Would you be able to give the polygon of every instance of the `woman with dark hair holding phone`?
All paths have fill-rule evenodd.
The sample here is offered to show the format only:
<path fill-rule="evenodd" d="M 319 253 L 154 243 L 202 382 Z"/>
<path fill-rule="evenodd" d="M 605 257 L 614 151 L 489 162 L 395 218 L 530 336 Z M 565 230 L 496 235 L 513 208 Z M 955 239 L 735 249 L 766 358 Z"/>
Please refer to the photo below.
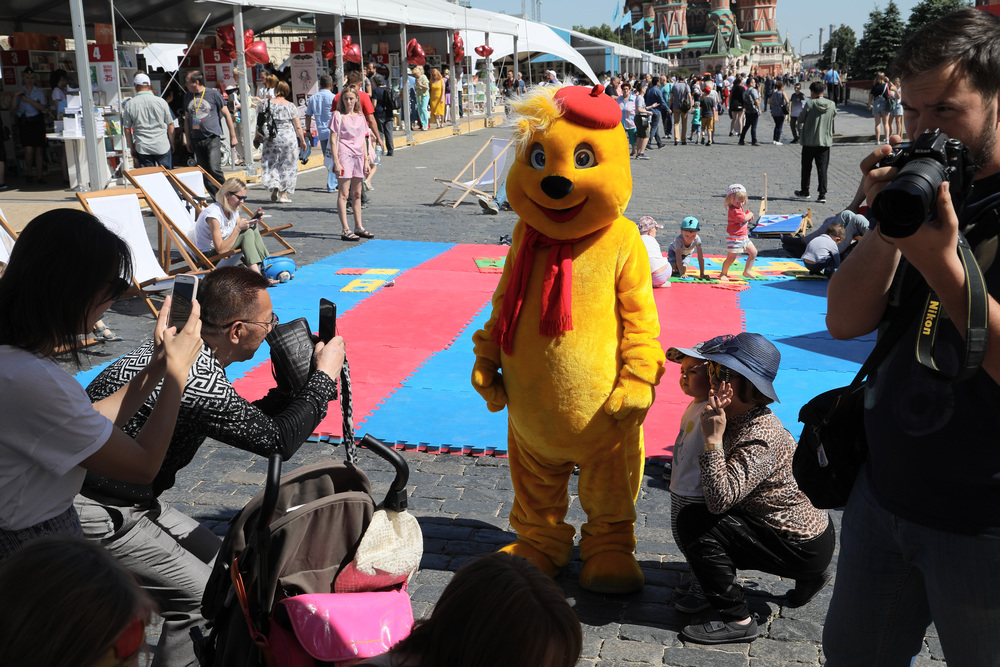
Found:
<path fill-rule="evenodd" d="M 748 607 L 737 579 L 737 568 L 759 570 L 796 581 L 794 588 L 787 593 L 784 606 L 799 607 L 813 598 L 829 582 L 827 571 L 837 539 L 827 513 L 814 507 L 796 484 L 792 471 L 792 459 L 796 442 L 768 406 L 778 398 L 773 386 L 780 362 L 780 353 L 774 345 L 758 333 L 717 336 L 694 349 L 677 349 L 680 353 L 709 361 L 710 397 L 700 417 L 705 449 L 699 456 L 705 504 L 692 504 L 679 511 L 676 528 L 692 569 L 714 613 L 710 620 L 685 626 L 680 635 L 686 640 L 708 644 L 753 641 L 759 634 L 758 624 Z"/>
<path fill-rule="evenodd" d="M 0 283 L 0 401 L 5 416 L 0 435 L 0 561 L 11 555 L 23 544 L 43 534 L 82 534 L 72 503 L 88 469 L 123 481 L 148 482 L 157 474 L 169 443 L 188 373 L 201 348 L 199 306 L 195 303 L 184 330 L 168 329 L 169 299 L 161 310 L 154 333 L 155 351 L 145 371 L 114 395 L 92 405 L 82 386 L 52 359 L 64 347 L 79 365 L 78 336 L 90 331 L 110 304 L 131 286 L 132 260 L 128 246 L 90 214 L 74 209 L 55 209 L 33 219 L 20 234 Z M 156 408 L 145 428 L 133 439 L 119 429 L 163 380 Z"/>

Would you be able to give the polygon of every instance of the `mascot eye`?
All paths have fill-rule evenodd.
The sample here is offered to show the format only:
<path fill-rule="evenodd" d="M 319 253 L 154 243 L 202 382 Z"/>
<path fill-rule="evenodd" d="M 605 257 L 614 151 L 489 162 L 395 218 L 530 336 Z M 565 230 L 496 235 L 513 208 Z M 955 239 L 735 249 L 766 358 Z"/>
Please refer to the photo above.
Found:
<path fill-rule="evenodd" d="M 544 169 L 546 160 L 544 149 L 541 145 L 535 144 L 532 148 L 529 157 L 529 164 L 534 168 L 538 170 Z"/>
<path fill-rule="evenodd" d="M 574 164 L 577 169 L 586 169 L 596 166 L 597 162 L 593 149 L 589 144 L 581 144 L 577 146 L 574 155 Z"/>

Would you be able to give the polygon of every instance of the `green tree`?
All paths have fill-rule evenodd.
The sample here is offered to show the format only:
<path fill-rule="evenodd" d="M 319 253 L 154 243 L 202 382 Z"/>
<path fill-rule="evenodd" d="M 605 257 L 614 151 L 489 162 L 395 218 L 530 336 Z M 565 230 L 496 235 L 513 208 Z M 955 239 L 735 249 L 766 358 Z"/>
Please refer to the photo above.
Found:
<path fill-rule="evenodd" d="M 966 0 L 921 0 L 912 10 L 906 28 L 906 35 L 908 36 L 925 25 L 953 11 L 970 6 L 970 2 Z"/>
<path fill-rule="evenodd" d="M 859 41 L 854 56 L 854 69 L 852 78 L 865 79 L 873 78 L 877 72 L 888 72 L 895 55 L 903 41 L 904 27 L 898 7 L 894 0 L 889 0 L 885 10 L 874 9 L 870 14 L 868 22 L 865 24 L 863 36 Z"/>
<path fill-rule="evenodd" d="M 823 55 L 818 62 L 818 67 L 826 69 L 833 65 L 837 70 L 850 71 L 853 67 L 857 41 L 855 33 L 852 27 L 841 24 L 838 28 L 834 29 L 824 47 Z M 833 59 L 833 48 L 837 49 L 835 63 Z"/>
<path fill-rule="evenodd" d="M 573 27 L 573 30 L 604 40 L 617 43 L 624 43 L 615 30 L 607 24 L 603 24 L 600 26 L 594 26 L 587 28 L 578 25 Z"/>

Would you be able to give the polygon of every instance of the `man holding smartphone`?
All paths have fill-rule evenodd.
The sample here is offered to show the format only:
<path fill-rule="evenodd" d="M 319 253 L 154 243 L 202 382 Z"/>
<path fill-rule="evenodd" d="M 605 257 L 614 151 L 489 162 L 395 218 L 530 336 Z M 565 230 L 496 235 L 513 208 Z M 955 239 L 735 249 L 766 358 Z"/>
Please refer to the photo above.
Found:
<path fill-rule="evenodd" d="M 286 458 L 292 455 L 326 415 L 328 403 L 336 398 L 336 381 L 344 361 L 344 339 L 335 336 L 328 344 L 316 343 L 313 369 L 304 387 L 292 394 L 281 394 L 276 388 L 252 404 L 236 394 L 224 370 L 230 363 L 251 359 L 277 321 L 268 292 L 269 281 L 243 265 L 216 269 L 200 282 L 197 297 L 202 309 L 203 350 L 193 366 L 182 398 L 176 426 L 164 462 L 152 484 L 144 485 L 129 484 L 90 474 L 75 502 L 86 537 L 99 541 L 133 573 L 157 602 L 165 619 L 154 662 L 158 666 L 193 666 L 197 664 L 189 631 L 204 621 L 200 613 L 201 598 L 221 541 L 208 528 L 158 499 L 163 492 L 174 486 L 178 472 L 193 460 L 201 444 L 208 438 L 266 457 L 279 451 Z M 106 368 L 86 389 L 94 402 L 113 393 L 143 369 L 153 350 L 150 339 Z M 134 417 L 120 427 L 128 434 L 138 433 L 150 415 L 160 390 L 156 388 Z"/>

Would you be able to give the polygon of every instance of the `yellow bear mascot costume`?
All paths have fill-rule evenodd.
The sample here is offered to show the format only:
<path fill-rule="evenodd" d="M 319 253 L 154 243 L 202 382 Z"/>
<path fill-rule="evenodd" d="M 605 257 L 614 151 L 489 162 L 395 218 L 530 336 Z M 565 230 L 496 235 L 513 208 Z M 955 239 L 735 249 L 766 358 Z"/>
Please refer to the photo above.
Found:
<path fill-rule="evenodd" d="M 474 335 L 476 360 L 471 380 L 491 411 L 509 408 L 508 448 L 515 503 L 509 519 L 519 539 L 502 550 L 525 557 L 553 577 L 569 562 L 575 529 L 564 521 L 569 502 L 568 484 L 575 465 L 579 465 L 579 500 L 588 520 L 581 528 L 581 587 L 600 593 L 626 593 L 640 589 L 645 581 L 634 555 L 635 506 L 644 464 L 642 421 L 654 398 L 654 388 L 663 373 L 665 356 L 657 340 L 659 329 L 647 253 L 634 223 L 623 217 L 632 189 L 628 145 L 618 104 L 598 86 L 593 87 L 538 87 L 514 105 L 514 134 L 518 152 L 506 182 L 507 198 L 519 216 L 488 324 Z"/>

